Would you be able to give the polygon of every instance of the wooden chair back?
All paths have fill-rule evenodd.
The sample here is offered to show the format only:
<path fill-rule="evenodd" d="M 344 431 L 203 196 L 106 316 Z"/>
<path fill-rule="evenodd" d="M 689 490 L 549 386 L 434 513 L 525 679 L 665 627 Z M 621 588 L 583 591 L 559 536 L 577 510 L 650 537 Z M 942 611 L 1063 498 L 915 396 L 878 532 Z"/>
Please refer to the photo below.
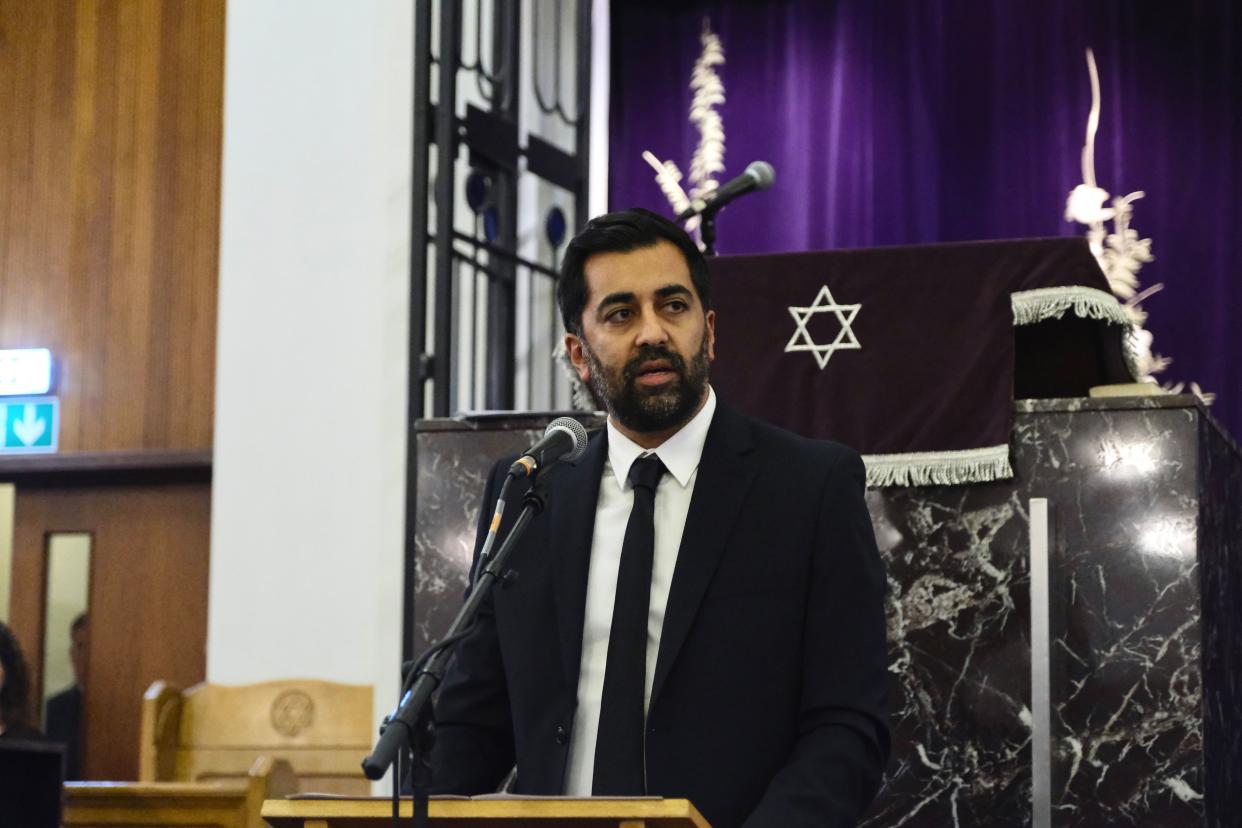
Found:
<path fill-rule="evenodd" d="M 203 781 L 244 777 L 257 756 L 287 761 L 297 779 L 297 791 L 368 795 L 372 788 L 360 770 L 360 760 L 372 750 L 373 734 L 371 687 L 314 680 L 283 680 L 236 686 L 202 683 L 183 690 L 157 680 L 144 696 L 142 713 L 139 779 L 143 781 Z"/>

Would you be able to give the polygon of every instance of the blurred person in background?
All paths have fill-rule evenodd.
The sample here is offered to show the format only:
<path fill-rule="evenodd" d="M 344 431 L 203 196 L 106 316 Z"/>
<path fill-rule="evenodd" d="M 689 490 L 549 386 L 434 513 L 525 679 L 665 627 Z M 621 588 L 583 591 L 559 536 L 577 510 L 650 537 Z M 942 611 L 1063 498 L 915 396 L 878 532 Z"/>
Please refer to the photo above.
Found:
<path fill-rule="evenodd" d="M 87 672 L 86 668 L 89 636 L 88 616 L 84 613 L 77 616 L 70 626 L 71 642 L 69 653 L 75 682 L 47 700 L 44 721 L 47 739 L 65 745 L 65 781 L 81 780 L 82 746 L 82 714 Z"/>
<path fill-rule="evenodd" d="M 29 700 L 29 672 L 18 642 L 8 626 L 0 621 L 0 739 L 42 739 L 42 734 L 28 722 Z"/>

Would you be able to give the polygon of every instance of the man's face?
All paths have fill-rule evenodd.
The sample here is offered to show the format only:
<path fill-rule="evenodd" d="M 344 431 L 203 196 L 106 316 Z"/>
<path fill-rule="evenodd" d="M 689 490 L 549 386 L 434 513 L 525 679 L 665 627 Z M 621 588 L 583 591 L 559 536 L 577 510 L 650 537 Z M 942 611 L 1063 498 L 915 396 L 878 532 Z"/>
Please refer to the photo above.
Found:
<path fill-rule="evenodd" d="M 697 412 L 705 398 L 710 363 L 714 358 L 714 312 L 705 312 L 691 281 L 688 266 L 679 248 L 664 239 L 654 245 L 625 253 L 601 253 L 590 257 L 584 265 L 587 299 L 582 316 L 582 336 L 566 335 L 567 349 L 580 378 L 591 386 L 623 429 L 638 434 L 656 434 L 677 429 Z"/>

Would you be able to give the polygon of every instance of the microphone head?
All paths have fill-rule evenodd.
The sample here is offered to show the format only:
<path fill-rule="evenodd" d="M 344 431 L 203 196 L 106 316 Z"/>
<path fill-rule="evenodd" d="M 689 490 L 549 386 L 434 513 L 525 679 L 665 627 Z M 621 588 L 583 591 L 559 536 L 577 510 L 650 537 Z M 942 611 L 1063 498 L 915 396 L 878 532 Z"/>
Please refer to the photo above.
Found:
<path fill-rule="evenodd" d="M 754 189 L 758 190 L 764 190 L 770 187 L 774 180 L 774 168 L 767 161 L 757 160 L 747 166 L 745 174 L 755 181 Z"/>
<path fill-rule="evenodd" d="M 584 426 L 578 421 L 570 417 L 560 417 L 550 422 L 545 431 L 545 436 L 549 436 L 555 431 L 562 431 L 567 433 L 573 441 L 573 448 L 561 458 L 566 461 L 573 462 L 580 458 L 586 449 L 588 438 Z"/>

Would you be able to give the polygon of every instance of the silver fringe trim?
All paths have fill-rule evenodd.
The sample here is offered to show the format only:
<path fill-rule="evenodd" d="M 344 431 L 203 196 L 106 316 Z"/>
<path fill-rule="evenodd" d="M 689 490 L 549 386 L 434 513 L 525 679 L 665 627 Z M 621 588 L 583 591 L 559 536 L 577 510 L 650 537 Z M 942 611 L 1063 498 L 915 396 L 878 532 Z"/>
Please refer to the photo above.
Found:
<path fill-rule="evenodd" d="M 1051 318 L 1060 318 L 1070 309 L 1080 318 L 1090 318 L 1125 326 L 1126 330 L 1123 334 L 1123 354 L 1133 381 L 1140 381 L 1142 377 L 1134 341 L 1136 329 L 1119 300 L 1110 293 L 1098 289 L 1082 286 L 1042 288 L 1011 293 L 1011 307 L 1015 326 L 1032 324 Z"/>
<path fill-rule="evenodd" d="M 1077 317 L 1103 320 L 1116 324 L 1129 326 L 1131 322 L 1120 302 L 1112 294 L 1093 288 L 1080 286 L 1042 288 L 1011 293 L 1011 304 L 1015 325 L 1028 325 L 1051 318 L 1060 318 L 1071 307 Z"/>
<path fill-rule="evenodd" d="M 956 485 L 1013 478 L 1013 471 L 1010 463 L 1008 444 L 988 447 L 955 451 L 940 451 L 891 454 L 862 455 L 866 470 L 868 487 Z"/>

